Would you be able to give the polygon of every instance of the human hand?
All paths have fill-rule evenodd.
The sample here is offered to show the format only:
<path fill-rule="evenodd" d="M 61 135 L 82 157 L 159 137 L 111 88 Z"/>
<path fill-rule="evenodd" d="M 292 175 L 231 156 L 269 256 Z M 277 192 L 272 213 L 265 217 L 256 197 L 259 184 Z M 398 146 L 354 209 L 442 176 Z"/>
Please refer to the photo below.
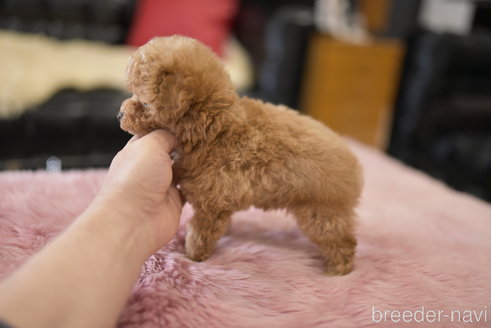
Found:
<path fill-rule="evenodd" d="M 114 327 L 144 262 L 149 256 L 168 242 L 174 235 L 178 226 L 182 204 L 178 190 L 172 184 L 172 162 L 168 154 L 174 146 L 174 140 L 171 134 L 163 130 L 156 130 L 140 138 L 133 138 L 114 158 L 101 190 L 89 207 L 70 226 L 0 285 L 0 317 L 15 326 L 22 327 L 72 327 L 76 326 L 99 327 Z"/>
<path fill-rule="evenodd" d="M 178 228 L 182 204 L 179 192 L 172 184 L 172 162 L 169 154 L 175 145 L 174 137 L 166 130 L 155 130 L 140 138 L 134 137 L 127 144 L 114 158 L 109 169 L 107 176 L 99 194 L 94 202 L 95 206 L 103 207 L 107 211 L 120 213 L 123 219 L 121 224 L 135 225 L 135 228 L 141 230 L 149 244 L 149 252 L 152 253 L 159 249 L 172 239 Z"/>

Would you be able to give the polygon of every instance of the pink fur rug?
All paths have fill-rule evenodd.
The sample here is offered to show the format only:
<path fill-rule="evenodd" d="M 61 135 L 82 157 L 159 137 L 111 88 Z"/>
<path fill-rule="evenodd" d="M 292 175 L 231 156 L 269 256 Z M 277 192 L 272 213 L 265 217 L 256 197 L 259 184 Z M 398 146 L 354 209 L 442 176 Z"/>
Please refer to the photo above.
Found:
<path fill-rule="evenodd" d="M 366 186 L 359 209 L 358 246 L 355 271 L 344 277 L 327 277 L 322 275 L 322 261 L 315 247 L 300 233 L 292 217 L 283 212 L 264 212 L 254 209 L 235 214 L 230 232 L 220 240 L 215 254 L 206 262 L 194 263 L 184 257 L 184 225 L 192 214 L 192 208 L 184 207 L 180 231 L 170 244 L 148 259 L 119 322 L 120 327 L 385 327 L 404 325 L 410 327 L 490 327 L 490 205 L 474 198 L 451 190 L 442 184 L 369 148 L 353 143 L 353 147 L 365 169 Z M 75 171 L 59 174 L 22 172 L 0 174 L 0 278 L 4 278 L 61 231 L 88 205 L 100 186 L 105 171 Z"/>

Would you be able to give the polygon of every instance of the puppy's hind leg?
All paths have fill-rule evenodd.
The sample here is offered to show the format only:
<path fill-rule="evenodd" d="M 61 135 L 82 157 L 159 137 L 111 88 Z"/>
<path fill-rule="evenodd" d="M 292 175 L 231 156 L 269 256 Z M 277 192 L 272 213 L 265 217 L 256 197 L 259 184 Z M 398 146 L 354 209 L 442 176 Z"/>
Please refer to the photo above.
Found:
<path fill-rule="evenodd" d="M 227 212 L 214 213 L 210 213 L 203 211 L 196 211 L 196 212 L 192 219 L 188 223 L 185 244 L 185 248 L 187 257 L 195 261 L 202 261 L 207 259 L 214 251 L 217 241 L 220 239 L 227 229 L 230 223 L 231 213 Z"/>
<path fill-rule="evenodd" d="M 324 205 L 312 207 L 306 205 L 291 210 L 296 215 L 299 227 L 310 240 L 318 245 L 325 260 L 326 272 L 327 275 L 344 275 L 350 272 L 353 267 L 353 259 L 356 247 L 356 240 L 353 234 L 354 222 L 354 215 L 352 209 L 348 209 L 331 208 Z"/>

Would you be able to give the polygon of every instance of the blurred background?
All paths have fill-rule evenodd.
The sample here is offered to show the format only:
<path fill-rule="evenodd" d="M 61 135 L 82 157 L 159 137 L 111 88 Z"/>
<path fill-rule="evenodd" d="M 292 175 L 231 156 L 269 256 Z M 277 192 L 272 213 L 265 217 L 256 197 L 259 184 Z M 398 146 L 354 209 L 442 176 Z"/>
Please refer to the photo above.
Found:
<path fill-rule="evenodd" d="M 108 166 L 113 156 L 130 137 L 121 131 L 115 117 L 121 103 L 128 95 L 124 85 L 124 72 L 129 54 L 153 36 L 179 34 L 191 36 L 207 44 L 224 60 L 239 93 L 275 103 L 282 103 L 321 120 L 338 132 L 378 149 L 401 161 L 443 181 L 452 187 L 490 201 L 490 10 L 490 1 L 448 0 L 179 0 L 0 0 L 0 170 L 41 169 L 56 170 Z"/>

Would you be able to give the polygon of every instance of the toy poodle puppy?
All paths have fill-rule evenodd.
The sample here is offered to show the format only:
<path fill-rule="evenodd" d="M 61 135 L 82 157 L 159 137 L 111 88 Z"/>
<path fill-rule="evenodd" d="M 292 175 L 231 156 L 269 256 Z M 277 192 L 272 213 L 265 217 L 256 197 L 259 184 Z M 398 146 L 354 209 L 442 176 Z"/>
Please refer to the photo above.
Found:
<path fill-rule="evenodd" d="M 265 210 L 286 209 L 297 218 L 298 225 L 305 235 L 318 246 L 326 261 L 325 266 L 327 275 L 344 275 L 352 270 L 356 243 L 354 236 L 354 208 L 358 202 L 362 186 L 361 169 L 357 160 L 340 137 L 321 123 L 284 106 L 279 106 L 237 95 L 222 62 L 208 47 L 193 39 L 180 36 L 154 38 L 132 55 L 126 74 L 127 87 L 133 96 L 123 102 L 118 116 L 122 129 L 134 135 L 143 135 L 155 129 L 165 128 L 173 132 L 179 145 L 174 158 L 174 173 L 183 194 L 193 207 L 195 214 L 188 224 L 185 246 L 187 256 L 194 261 L 203 261 L 211 255 L 218 240 L 224 234 L 234 212 L 254 206 Z"/>

